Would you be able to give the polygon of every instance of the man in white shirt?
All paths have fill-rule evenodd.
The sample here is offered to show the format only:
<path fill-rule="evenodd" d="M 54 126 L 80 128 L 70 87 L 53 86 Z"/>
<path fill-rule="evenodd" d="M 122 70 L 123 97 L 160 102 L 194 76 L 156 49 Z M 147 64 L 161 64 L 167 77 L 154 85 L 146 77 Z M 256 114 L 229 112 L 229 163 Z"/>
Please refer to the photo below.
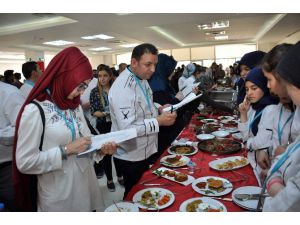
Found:
<path fill-rule="evenodd" d="M 14 203 L 14 194 L 12 180 L 12 153 L 14 137 L 15 128 L 15 124 L 19 111 L 23 104 L 25 100 L 18 88 L 15 87 L 15 86 L 0 82 L 0 139 L 0 202 L 4 203 L 6 209 L 10 211 L 16 211 Z"/>
<path fill-rule="evenodd" d="M 27 98 L 35 83 L 42 74 L 42 72 L 38 64 L 34 61 L 30 61 L 25 63 L 22 65 L 22 72 L 24 76 L 26 79 L 20 89 L 24 98 Z"/>
<path fill-rule="evenodd" d="M 109 93 L 109 100 L 112 125 L 111 131 L 116 131 L 131 128 L 136 128 L 138 136 L 137 138 L 121 143 L 115 155 L 114 156 L 123 173 L 125 190 L 124 199 L 130 190 L 138 181 L 142 175 L 149 167 L 149 157 L 153 154 L 157 152 L 157 146 L 159 126 L 169 126 L 175 123 L 176 113 L 172 113 L 168 112 L 158 115 L 157 108 L 154 106 L 152 92 L 147 80 L 150 79 L 155 70 L 158 59 L 158 50 L 151 44 L 142 44 L 135 47 L 132 53 L 130 66 L 125 69 L 115 81 L 112 86 Z"/>

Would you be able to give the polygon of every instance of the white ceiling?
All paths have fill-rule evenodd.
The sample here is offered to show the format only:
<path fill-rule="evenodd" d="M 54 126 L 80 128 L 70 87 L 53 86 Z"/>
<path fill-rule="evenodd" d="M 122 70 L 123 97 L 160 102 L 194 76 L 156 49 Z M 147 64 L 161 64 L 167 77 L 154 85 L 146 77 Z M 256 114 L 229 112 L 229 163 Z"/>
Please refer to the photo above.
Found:
<path fill-rule="evenodd" d="M 160 49 L 169 49 L 189 47 L 236 43 L 277 43 L 292 34 L 300 30 L 300 14 L 250 13 L 245 14 L 233 13 L 222 14 L 216 13 L 203 13 L 199 14 L 193 13 L 177 13 L 155 14 L 151 13 L 137 14 L 123 14 L 105 13 L 97 14 L 87 13 L 55 14 L 38 14 L 24 13 L 18 14 L 10 13 L 0 13 L 0 52 L 24 52 L 24 49 L 42 51 L 57 52 L 66 47 L 55 47 L 44 45 L 42 42 L 58 40 L 64 40 L 76 42 L 76 45 L 88 55 L 93 54 L 88 48 L 101 47 L 108 47 L 113 50 L 101 52 L 97 54 L 107 54 L 125 52 L 131 51 L 131 49 L 125 49 L 115 42 L 121 41 L 127 43 L 141 43 L 148 42 L 154 44 Z M 217 41 L 205 35 L 205 31 L 197 29 L 197 25 L 211 22 L 219 20 L 229 20 L 231 27 L 223 29 L 230 38 L 225 41 Z M 101 33 L 116 37 L 114 39 L 106 40 L 87 40 L 81 39 L 81 36 L 100 34 Z M 173 38 L 173 40 L 162 35 L 152 29 L 153 25 L 159 28 Z"/>

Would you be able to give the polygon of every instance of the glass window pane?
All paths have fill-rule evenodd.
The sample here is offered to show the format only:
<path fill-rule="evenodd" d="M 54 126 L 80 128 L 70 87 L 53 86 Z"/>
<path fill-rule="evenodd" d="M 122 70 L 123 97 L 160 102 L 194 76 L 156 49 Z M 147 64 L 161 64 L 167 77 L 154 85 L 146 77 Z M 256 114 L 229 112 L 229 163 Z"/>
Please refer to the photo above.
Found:
<path fill-rule="evenodd" d="M 256 45 L 254 44 L 238 44 L 234 45 L 219 45 L 215 46 L 216 58 L 216 59 L 227 58 L 234 58 L 241 57 L 246 53 L 257 50 L 256 49 Z"/>

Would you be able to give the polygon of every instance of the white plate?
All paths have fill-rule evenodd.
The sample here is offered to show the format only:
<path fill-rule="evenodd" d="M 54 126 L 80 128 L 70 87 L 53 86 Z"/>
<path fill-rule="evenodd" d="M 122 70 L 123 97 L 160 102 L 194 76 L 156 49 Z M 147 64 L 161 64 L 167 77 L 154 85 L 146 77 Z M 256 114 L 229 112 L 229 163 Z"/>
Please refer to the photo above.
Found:
<path fill-rule="evenodd" d="M 232 134 L 232 137 L 237 140 L 243 140 L 241 133 L 236 133 Z"/>
<path fill-rule="evenodd" d="M 230 133 L 237 132 L 238 130 L 238 128 L 236 127 L 227 127 L 223 126 L 221 130 L 222 130 L 226 131 Z"/>
<path fill-rule="evenodd" d="M 235 198 L 234 195 L 237 194 L 260 194 L 261 190 L 261 187 L 253 186 L 245 186 L 236 189 L 232 192 L 232 196 L 233 202 L 237 204 L 239 206 L 248 210 L 252 211 L 256 211 L 257 206 L 258 202 L 258 200 L 251 200 L 241 201 Z"/>
<path fill-rule="evenodd" d="M 196 136 L 199 140 L 209 140 L 215 138 L 215 136 L 211 134 L 200 134 Z"/>
<path fill-rule="evenodd" d="M 173 177 L 171 177 L 167 175 L 161 175 L 161 177 L 162 177 L 169 180 L 176 182 L 185 186 L 186 186 L 192 183 L 195 179 L 195 178 L 191 176 L 186 174 L 188 178 L 186 181 L 182 182 L 175 180 L 175 178 Z M 173 169 L 169 169 L 165 167 L 161 167 L 153 171 L 154 174 L 158 174 L 157 173 L 156 171 L 160 171 L 162 172 L 166 170 L 173 171 L 176 173 L 180 173 L 180 172 L 172 170 Z"/>
<path fill-rule="evenodd" d="M 234 117 L 230 116 L 219 116 L 218 119 L 221 120 L 221 123 L 223 119 L 224 120 L 229 121 L 234 119 Z"/>
<path fill-rule="evenodd" d="M 194 181 L 192 184 L 192 188 L 197 192 L 203 195 L 210 196 L 222 196 L 227 194 L 231 192 L 233 188 L 233 187 L 232 183 L 228 180 L 220 177 L 211 176 L 207 176 L 205 177 L 201 177 L 195 180 Z M 207 184 L 206 183 L 206 187 L 203 189 L 198 188 L 196 185 L 197 183 L 202 182 L 207 182 L 208 178 L 209 180 L 211 178 L 217 179 L 223 181 L 224 185 L 226 188 L 221 192 L 219 192 L 212 190 L 209 189 Z"/>
<path fill-rule="evenodd" d="M 134 194 L 133 199 L 133 201 L 137 204 L 139 208 L 150 210 L 154 210 L 163 209 L 169 206 L 175 201 L 175 197 L 173 193 L 170 191 L 166 189 L 162 188 L 149 188 L 141 190 Z M 142 204 L 141 201 L 142 196 L 146 191 L 150 191 L 152 195 L 153 195 L 157 196 L 153 198 L 154 202 L 152 205 Z M 170 196 L 170 199 L 166 204 L 162 205 L 158 205 L 158 201 L 166 194 Z"/>
<path fill-rule="evenodd" d="M 133 203 L 124 201 L 125 202 L 120 202 L 116 203 L 116 205 L 114 204 L 111 205 L 105 209 L 105 212 L 119 212 L 120 209 L 121 212 L 139 212 L 139 209 L 137 205 Z M 116 207 L 117 204 L 118 208 Z M 118 209 L 119 207 L 119 210 Z"/>
<path fill-rule="evenodd" d="M 160 163 L 166 166 L 171 167 L 181 167 L 187 165 L 190 160 L 191 159 L 185 156 L 181 155 L 176 154 L 178 155 L 171 155 L 163 156 L 165 157 L 161 158 Z M 167 162 L 166 161 L 167 158 L 173 158 L 175 157 L 180 157 L 180 158 L 179 162 L 175 164 L 171 164 Z"/>
<path fill-rule="evenodd" d="M 209 167 L 216 170 L 221 171 L 229 171 L 235 169 L 241 168 L 249 164 L 249 162 L 247 158 L 240 156 L 231 156 L 233 157 L 228 157 L 220 159 L 219 159 L 209 162 Z M 230 168 L 226 169 L 221 169 L 217 166 L 226 162 L 238 160 L 240 160 L 244 159 L 246 160 L 246 164 L 238 166 L 233 167 L 229 169 Z"/>
<path fill-rule="evenodd" d="M 222 213 L 223 212 L 227 212 L 227 210 L 225 206 L 220 202 L 211 198 L 207 197 L 198 197 L 196 198 L 192 198 L 185 201 L 180 205 L 179 211 L 182 212 L 187 212 L 186 209 L 188 204 L 196 200 L 201 200 L 204 204 L 202 206 L 206 205 L 207 206 L 214 209 L 220 209 Z M 196 212 L 207 212 L 205 211 L 201 211 L 203 210 L 199 209 L 200 210 Z"/>
<path fill-rule="evenodd" d="M 198 152 L 198 148 L 193 146 L 190 146 L 194 148 L 194 149 L 195 150 L 190 153 L 181 153 L 183 154 L 176 153 L 172 151 L 171 150 L 172 147 L 177 146 L 181 146 L 179 145 L 173 145 L 175 146 L 170 146 L 167 151 L 168 151 L 169 154 L 176 155 L 176 154 L 179 155 L 183 155 L 187 156 L 196 154 Z"/>
<path fill-rule="evenodd" d="M 213 135 L 220 138 L 223 138 L 229 135 L 230 133 L 227 131 L 221 130 L 217 130 L 219 131 L 215 131 L 211 133 Z"/>
<path fill-rule="evenodd" d="M 218 120 L 214 119 L 202 119 L 201 121 L 204 123 L 213 123 L 218 124 Z"/>

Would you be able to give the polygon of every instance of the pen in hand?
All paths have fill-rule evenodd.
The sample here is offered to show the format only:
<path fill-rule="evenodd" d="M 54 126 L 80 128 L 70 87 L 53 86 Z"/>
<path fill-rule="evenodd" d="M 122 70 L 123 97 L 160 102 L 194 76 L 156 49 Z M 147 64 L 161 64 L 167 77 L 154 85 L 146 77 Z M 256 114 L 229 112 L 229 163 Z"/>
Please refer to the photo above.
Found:
<path fill-rule="evenodd" d="M 173 111 L 173 104 L 171 107 L 171 114 Z"/>

